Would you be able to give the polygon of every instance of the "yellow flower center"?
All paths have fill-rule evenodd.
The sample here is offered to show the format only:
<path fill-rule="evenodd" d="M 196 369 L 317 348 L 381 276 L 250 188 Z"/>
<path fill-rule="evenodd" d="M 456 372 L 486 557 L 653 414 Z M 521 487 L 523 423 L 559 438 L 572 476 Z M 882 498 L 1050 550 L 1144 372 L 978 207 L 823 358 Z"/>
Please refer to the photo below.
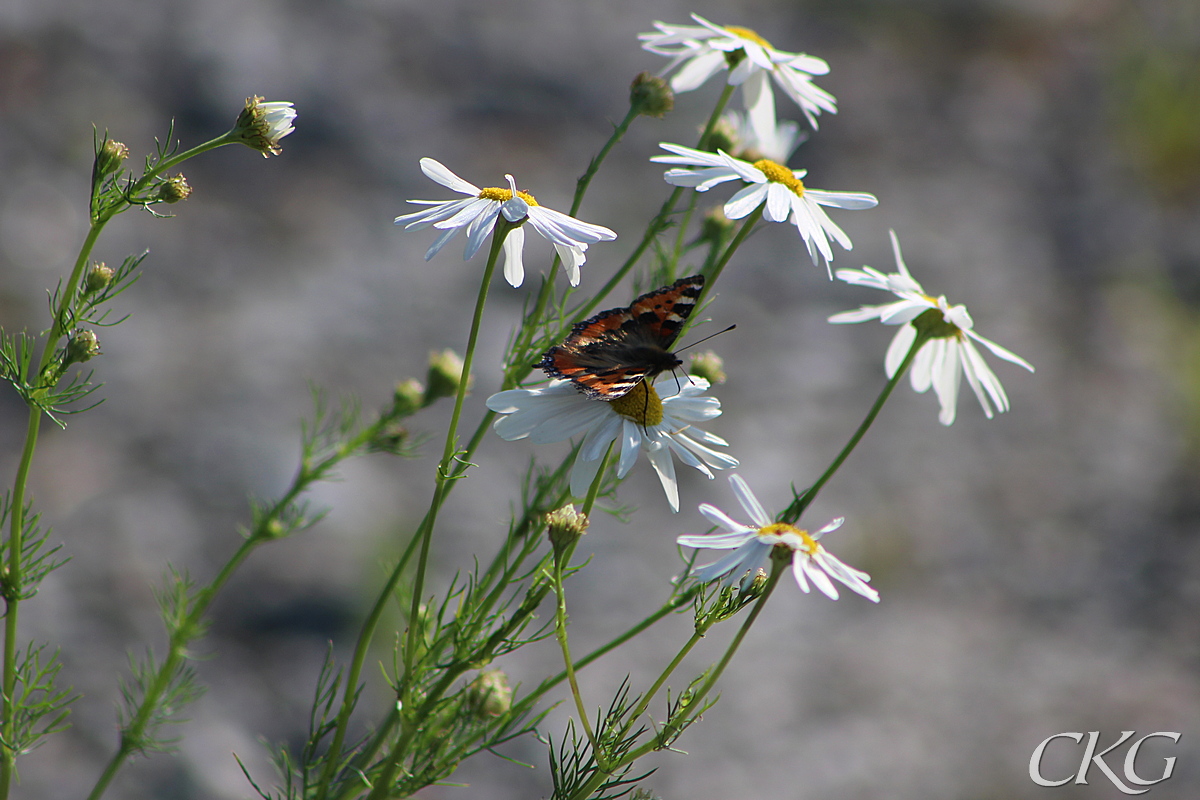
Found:
<path fill-rule="evenodd" d="M 482 189 L 478 196 L 480 199 L 493 200 L 502 203 L 506 202 L 512 198 L 513 194 L 510 189 L 504 188 L 491 187 Z M 526 192 L 518 190 L 517 196 L 524 200 L 529 206 L 534 207 L 538 206 L 536 199 L 530 194 Z"/>
<path fill-rule="evenodd" d="M 609 402 L 614 411 L 644 427 L 661 424 L 663 417 L 663 404 L 658 392 L 644 380 L 637 384 L 626 394 Z"/>
<path fill-rule="evenodd" d="M 737 37 L 751 41 L 767 49 L 774 49 L 770 43 L 753 30 L 745 27 L 735 26 L 723 26 L 729 33 Z"/>
<path fill-rule="evenodd" d="M 760 170 L 768 180 L 785 186 L 800 198 L 804 196 L 804 186 L 801 180 L 795 177 L 794 173 L 786 167 L 768 159 L 762 159 L 753 163 L 754 167 Z"/>
<path fill-rule="evenodd" d="M 789 532 L 797 535 L 802 539 L 807 553 L 816 553 L 821 548 L 816 540 L 812 538 L 808 532 L 786 523 L 774 523 L 760 529 L 759 533 L 763 535 L 782 535 Z"/>

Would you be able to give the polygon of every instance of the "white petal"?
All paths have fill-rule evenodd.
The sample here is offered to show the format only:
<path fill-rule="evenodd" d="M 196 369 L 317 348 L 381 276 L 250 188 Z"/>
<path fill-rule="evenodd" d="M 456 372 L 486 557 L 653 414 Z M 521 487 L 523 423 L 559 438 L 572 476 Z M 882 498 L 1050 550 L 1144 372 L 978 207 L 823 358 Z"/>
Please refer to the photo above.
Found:
<path fill-rule="evenodd" d="M 710 504 L 704 503 L 697 508 L 703 516 L 715 525 L 725 527 L 728 531 L 735 532 L 743 532 L 757 529 L 752 529 L 732 519 L 721 510 Z"/>
<path fill-rule="evenodd" d="M 967 331 L 967 335 L 972 339 L 981 344 L 998 357 L 1022 367 L 1031 372 L 1035 371 L 1034 367 L 1028 362 L 1011 351 L 977 334 L 973 331 Z"/>
<path fill-rule="evenodd" d="M 523 260 L 524 230 L 522 226 L 508 231 L 503 246 L 505 260 L 504 267 L 504 277 L 512 287 L 518 287 L 522 284 L 524 275 Z"/>
<path fill-rule="evenodd" d="M 619 479 L 625 477 L 636 463 L 637 457 L 642 445 L 643 438 L 639 426 L 631 420 L 620 416 L 621 424 L 620 453 L 617 475 Z"/>
<path fill-rule="evenodd" d="M 569 282 L 572 287 L 578 286 L 580 282 L 580 267 L 586 260 L 586 253 L 581 247 L 567 246 L 555 243 L 555 248 L 558 253 L 564 269 L 568 277 Z"/>
<path fill-rule="evenodd" d="M 876 197 L 868 193 L 854 192 L 833 192 L 806 188 L 804 196 L 821 205 L 851 210 L 859 210 L 872 208 L 878 205 L 878 201 Z"/>
<path fill-rule="evenodd" d="M 752 184 L 736 192 L 731 199 L 727 201 L 723 209 L 726 216 L 733 221 L 744 218 L 766 201 L 769 184 Z"/>
<path fill-rule="evenodd" d="M 773 522 L 744 479 L 739 475 L 730 475 L 730 483 L 740 503 L 754 524 L 760 528 L 768 526 Z"/>
<path fill-rule="evenodd" d="M 438 183 L 454 191 L 464 194 L 478 196 L 482 190 L 458 176 L 433 158 L 421 158 L 420 165 L 422 172 L 428 177 Z"/>
<path fill-rule="evenodd" d="M 678 93 L 690 91 L 699 87 L 715 74 L 726 66 L 725 56 L 721 51 L 709 50 L 694 57 L 684 65 L 681 69 L 671 80 L 671 89 Z"/>
<path fill-rule="evenodd" d="M 721 534 L 685 535 L 677 537 L 677 543 L 682 545 L 699 549 L 734 549 L 740 546 L 756 534 L 753 530 L 748 530 Z"/>
<path fill-rule="evenodd" d="M 895 376 L 897 371 L 904 360 L 916 339 L 917 331 L 913 325 L 904 325 L 898 329 L 889 346 L 885 358 L 885 373 L 889 379 Z M 915 362 L 911 368 L 915 369 Z"/>

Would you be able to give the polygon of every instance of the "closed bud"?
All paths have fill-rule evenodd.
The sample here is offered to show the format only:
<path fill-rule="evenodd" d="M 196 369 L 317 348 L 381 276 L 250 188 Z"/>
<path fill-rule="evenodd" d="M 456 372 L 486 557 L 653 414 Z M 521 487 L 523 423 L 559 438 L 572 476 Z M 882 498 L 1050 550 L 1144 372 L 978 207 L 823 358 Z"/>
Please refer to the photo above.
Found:
<path fill-rule="evenodd" d="M 240 142 L 262 153 L 265 158 L 271 155 L 278 155 L 282 152 L 279 141 L 294 130 L 292 123 L 297 115 L 291 102 L 264 102 L 262 97 L 254 96 L 247 99 L 244 108 L 229 135 L 232 140 Z"/>
<path fill-rule="evenodd" d="M 711 209 L 704 215 L 697 240 L 717 246 L 721 246 L 726 242 L 733 231 L 735 223 L 726 216 L 721 205 Z"/>
<path fill-rule="evenodd" d="M 727 377 L 723 368 L 723 359 L 711 350 L 692 354 L 688 372 L 692 375 L 703 378 L 713 385 L 724 383 Z"/>
<path fill-rule="evenodd" d="M 451 349 L 446 349 L 440 352 L 432 352 L 430 357 L 424 401 L 426 405 L 442 397 L 452 396 L 456 395 L 463 380 L 463 363 L 460 357 Z M 470 380 L 468 375 L 468 389 Z"/>
<path fill-rule="evenodd" d="M 120 170 L 123 163 L 129 156 L 129 149 L 125 144 L 111 140 L 106 139 L 97 151 L 95 156 L 93 176 L 97 179 L 101 179 Z"/>
<path fill-rule="evenodd" d="M 418 380 L 410 378 L 397 384 L 394 390 L 391 416 L 398 418 L 410 416 L 425 405 L 425 388 Z"/>
<path fill-rule="evenodd" d="M 646 72 L 637 74 L 630 87 L 630 106 L 638 114 L 657 118 L 661 118 L 673 109 L 674 103 L 674 94 L 667 81 L 660 77 L 654 76 Z"/>
<path fill-rule="evenodd" d="M 102 262 L 96 262 L 90 267 L 85 278 L 84 285 L 84 293 L 90 295 L 99 292 L 108 286 L 111 282 L 113 277 L 114 271 Z"/>
<path fill-rule="evenodd" d="M 71 364 L 85 362 L 93 357 L 101 354 L 97 336 L 91 330 L 77 329 L 72 334 L 67 343 L 63 368 Z"/>
<path fill-rule="evenodd" d="M 764 569 L 759 568 L 752 578 L 747 581 L 744 581 L 741 590 L 741 595 L 744 600 L 750 600 L 761 596 L 767 585 L 768 579 L 768 575 Z"/>
<path fill-rule="evenodd" d="M 719 150 L 732 154 L 738 153 L 741 148 L 741 136 L 731 118 L 723 115 L 714 126 L 704 144 L 704 149 L 711 152 Z"/>
<path fill-rule="evenodd" d="M 577 511 L 571 503 L 545 515 L 545 520 L 548 527 L 548 537 L 556 554 L 562 552 L 585 534 L 589 524 L 587 515 Z"/>
<path fill-rule="evenodd" d="M 180 173 L 159 183 L 154 197 L 157 201 L 169 204 L 175 203 L 185 199 L 191 194 L 192 190 L 185 177 Z"/>
<path fill-rule="evenodd" d="M 498 669 L 482 670 L 477 677 L 467 686 L 467 699 L 469 706 L 477 715 L 487 717 L 496 717 L 508 712 L 512 704 L 512 690 L 508 683 L 505 673 Z"/>

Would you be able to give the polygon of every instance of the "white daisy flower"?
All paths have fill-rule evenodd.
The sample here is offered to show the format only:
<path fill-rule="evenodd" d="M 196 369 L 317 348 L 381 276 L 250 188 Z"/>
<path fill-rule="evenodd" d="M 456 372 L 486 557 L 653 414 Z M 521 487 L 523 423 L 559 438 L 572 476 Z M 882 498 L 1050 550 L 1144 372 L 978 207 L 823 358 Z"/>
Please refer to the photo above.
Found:
<path fill-rule="evenodd" d="M 831 323 L 854 323 L 877 319 L 886 324 L 901 326 L 890 344 L 885 359 L 885 370 L 889 378 L 894 377 L 917 336 L 916 319 L 938 326 L 935 335 L 919 351 L 910 368 L 911 385 L 916 392 L 922 393 L 933 387 L 941 408 L 939 419 L 943 425 L 951 425 L 956 417 L 956 406 L 962 375 L 965 374 L 988 419 L 993 418 L 993 410 L 1003 412 L 1009 410 L 1009 402 L 1001 384 L 974 344 L 978 342 L 996 356 L 1034 372 L 1034 367 L 1019 356 L 974 332 L 972 319 L 964 305 L 950 305 L 945 296 L 933 297 L 927 294 L 909 272 L 904 262 L 896 234 L 891 230 L 890 235 L 898 272 L 886 275 L 870 267 L 859 270 L 844 269 L 837 272 L 838 278 L 852 284 L 866 286 L 892 292 L 900 299 L 888 304 L 861 307 L 857 310 L 839 313 L 829 318 Z"/>
<path fill-rule="evenodd" d="M 829 73 L 829 65 L 821 58 L 778 50 L 752 29 L 736 26 L 719 26 L 693 13 L 692 18 L 701 25 L 676 25 L 654 22 L 657 31 L 638 35 L 644 49 L 673 59 L 663 73 L 681 67 L 671 80 L 672 89 L 678 93 L 696 89 L 718 72 L 734 64 L 726 81 L 730 86 L 743 86 L 745 106 L 756 129 L 764 132 L 774 125 L 775 116 L 774 101 L 769 83 L 770 79 L 801 108 L 812 127 L 817 128 L 817 116 L 823 111 L 836 114 L 836 100 L 832 94 L 814 85 L 812 77 Z"/>
<path fill-rule="evenodd" d="M 724 576 L 731 583 L 753 575 L 765 565 L 773 549 L 779 547 L 792 551 L 792 572 L 801 590 L 808 594 L 810 582 L 825 595 L 836 601 L 839 595 L 831 577 L 873 602 L 879 602 L 879 594 L 869 585 L 870 575 L 846 565 L 827 551 L 818 541 L 823 535 L 840 527 L 845 520 L 838 517 L 813 534 L 786 523 L 773 522 L 743 479 L 737 475 L 730 475 L 730 481 L 742 507 L 751 520 L 751 524 L 737 522 L 711 504 L 701 504 L 698 511 L 716 526 L 726 529 L 724 533 L 679 536 L 676 541 L 681 545 L 694 548 L 729 550 L 733 552 L 713 563 L 694 569 L 693 574 L 700 582 L 708 582 Z"/>
<path fill-rule="evenodd" d="M 659 478 L 673 512 L 679 510 L 678 486 L 672 455 L 712 479 L 711 469 L 736 468 L 738 460 L 711 448 L 728 446 L 727 441 L 693 426 L 721 415 L 718 398 L 703 395 L 710 385 L 700 377 L 662 375 L 653 387 L 643 381 L 627 394 L 611 402 L 587 399 L 570 381 L 557 380 L 542 388 L 509 390 L 492 395 L 487 401 L 488 408 L 503 415 L 493 426 L 498 435 L 509 441 L 527 438 L 537 444 L 557 442 L 580 436 L 584 437 L 570 477 L 571 492 L 579 498 L 586 495 L 610 443 L 616 442 L 618 458 L 617 477 L 624 478 L 633 466 L 640 451 L 644 450 Z"/>
<path fill-rule="evenodd" d="M 421 158 L 420 165 L 426 176 L 445 187 L 470 197 L 466 199 L 442 201 L 409 200 L 410 203 L 431 206 L 426 210 L 396 217 L 395 224 L 404 224 L 406 230 L 432 226 L 443 231 L 426 253 L 425 260 L 429 260 L 463 227 L 468 237 L 463 260 L 469 260 L 478 250 L 492 229 L 499 214 L 513 224 L 524 220 L 540 234 L 554 244 L 572 286 L 578 286 L 580 279 L 579 267 L 585 262 L 588 246 L 599 241 L 611 241 L 617 234 L 608 228 L 584 222 L 562 213 L 539 205 L 533 196 L 517 189 L 514 178 L 506 174 L 509 188 L 479 188 L 458 176 L 433 158 Z M 510 231 L 503 244 L 505 257 L 504 276 L 513 287 L 521 286 L 524 274 L 522 254 L 525 235 L 523 225 Z"/>
<path fill-rule="evenodd" d="M 851 239 L 824 213 L 823 206 L 855 210 L 871 208 L 879 203 L 872 194 L 855 192 L 836 192 L 807 188 L 801 180 L 807 174 L 805 170 L 792 170 L 766 157 L 753 163 L 735 158 L 722 151 L 713 153 L 661 142 L 661 147 L 674 155 L 651 157 L 653 162 L 679 165 L 691 168 L 676 168 L 666 171 L 664 178 L 670 185 L 694 188 L 701 193 L 727 181 L 738 180 L 748 183 L 724 204 L 724 213 L 730 219 L 742 219 L 764 204 L 764 218 L 772 222 L 792 221 L 805 242 L 814 264 L 819 264 L 818 253 L 823 257 L 828 270 L 833 253 L 829 240 L 834 239 L 846 250 L 852 249 Z"/>

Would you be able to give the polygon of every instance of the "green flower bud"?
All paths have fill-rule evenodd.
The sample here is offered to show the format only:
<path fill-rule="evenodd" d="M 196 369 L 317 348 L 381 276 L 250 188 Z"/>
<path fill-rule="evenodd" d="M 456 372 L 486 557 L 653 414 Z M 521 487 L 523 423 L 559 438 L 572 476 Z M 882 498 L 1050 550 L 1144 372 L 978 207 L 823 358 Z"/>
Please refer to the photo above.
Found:
<path fill-rule="evenodd" d="M 247 99 L 244 108 L 229 135 L 234 141 L 238 141 L 260 152 L 266 157 L 281 154 L 279 140 L 288 135 L 295 129 L 292 123 L 297 115 L 291 102 L 264 102 L 262 97 L 254 96 Z"/>
<path fill-rule="evenodd" d="M 424 399 L 426 405 L 442 397 L 452 396 L 456 395 L 463 379 L 463 363 L 460 357 L 451 349 L 446 349 L 440 352 L 432 352 L 430 356 L 427 383 Z M 470 379 L 468 375 L 468 389 L 470 385 Z"/>
<path fill-rule="evenodd" d="M 661 118 L 673 109 L 674 103 L 674 94 L 666 80 L 643 71 L 634 78 L 630 88 L 630 106 L 638 114 L 657 118 Z"/>
<path fill-rule="evenodd" d="M 184 200 L 191 194 L 192 190 L 185 177 L 181 173 L 164 180 L 158 184 L 154 199 L 160 202 L 171 204 Z"/>
<path fill-rule="evenodd" d="M 704 352 L 692 354 L 688 373 L 703 378 L 713 385 L 724 383 L 727 377 L 723 369 L 723 359 L 712 351 L 704 351 Z"/>
<path fill-rule="evenodd" d="M 705 150 L 712 152 L 719 150 L 732 154 L 737 154 L 741 147 L 741 138 L 738 131 L 728 116 L 722 116 L 713 127 L 704 145 Z"/>
<path fill-rule="evenodd" d="M 71 335 L 67 344 L 63 365 L 64 369 L 71 364 L 85 362 L 96 356 L 101 354 L 97 336 L 91 330 L 77 329 Z"/>
<path fill-rule="evenodd" d="M 114 273 L 112 269 L 108 267 L 102 262 L 96 262 L 90 267 L 85 278 L 84 285 L 84 294 L 89 295 L 96 293 L 104 289 L 111 283 Z"/>
<path fill-rule="evenodd" d="M 721 246 L 728 240 L 734 229 L 735 223 L 726 217 L 722 206 L 717 206 L 710 209 L 703 217 L 699 234 L 697 238 L 698 242 L 705 242 L 712 245 Z"/>
<path fill-rule="evenodd" d="M 410 378 L 396 384 L 393 396 L 393 404 L 391 412 L 391 416 L 398 418 L 410 416 L 426 404 L 425 397 L 426 391 L 424 386 L 418 380 Z"/>
<path fill-rule="evenodd" d="M 499 669 L 482 670 L 477 677 L 467 686 L 467 701 L 471 710 L 479 716 L 488 717 L 496 717 L 508 712 L 512 704 L 512 691 L 505 674 Z"/>
<path fill-rule="evenodd" d="M 589 523 L 588 516 L 575 509 L 574 505 L 568 504 L 546 515 L 545 520 L 548 527 L 548 537 L 556 554 L 562 552 L 586 533 Z"/>
<path fill-rule="evenodd" d="M 125 144 L 111 140 L 106 139 L 96 153 L 93 172 L 94 179 L 99 180 L 120 170 L 124 161 L 129 155 L 129 149 Z"/>

